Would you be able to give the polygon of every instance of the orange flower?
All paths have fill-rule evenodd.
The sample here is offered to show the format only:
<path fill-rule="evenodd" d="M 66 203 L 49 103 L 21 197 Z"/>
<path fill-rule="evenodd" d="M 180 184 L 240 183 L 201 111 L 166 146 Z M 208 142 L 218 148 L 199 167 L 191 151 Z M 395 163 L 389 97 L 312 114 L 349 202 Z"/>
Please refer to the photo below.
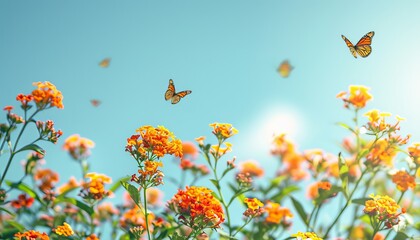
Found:
<path fill-rule="evenodd" d="M 175 138 L 174 134 L 164 127 L 163 126 L 159 126 L 155 128 L 151 126 L 142 126 L 136 130 L 137 135 L 133 135 L 127 139 L 126 151 L 130 152 L 130 153 L 135 159 L 143 161 L 150 157 L 152 159 L 156 157 L 158 158 L 162 157 L 167 154 L 169 155 L 173 155 L 181 159 L 183 155 L 182 148 L 182 144 L 181 140 Z M 148 156 L 147 153 L 148 152 L 152 153 L 152 156 Z"/>
<path fill-rule="evenodd" d="M 376 233 L 373 239 L 374 240 L 384 240 L 385 238 L 382 234 L 378 233 Z"/>
<path fill-rule="evenodd" d="M 197 138 L 194 140 L 198 142 L 197 143 L 201 146 L 205 145 L 204 144 L 205 137 L 203 136 L 201 136 Z"/>
<path fill-rule="evenodd" d="M 192 159 L 196 159 L 198 157 L 198 153 L 199 153 L 197 148 L 194 143 L 190 142 L 182 142 L 182 151 L 185 159 L 186 155 L 187 155 L 191 157 Z"/>
<path fill-rule="evenodd" d="M 268 215 L 265 220 L 266 222 L 274 224 L 278 224 L 282 221 L 287 224 L 286 219 L 286 218 L 290 218 L 294 216 L 293 215 L 288 208 L 284 207 L 281 207 L 280 204 L 272 202 L 268 202 L 266 206 L 264 207 L 266 212 L 268 213 Z"/>
<path fill-rule="evenodd" d="M 32 91 L 32 95 L 36 104 L 39 109 L 42 109 L 50 107 L 56 107 L 60 109 L 64 108 L 63 102 L 62 104 L 63 97 L 61 92 L 57 90 L 57 88 L 51 83 L 47 81 L 43 83 L 41 82 L 36 82 L 32 84 L 38 88 Z"/>
<path fill-rule="evenodd" d="M 330 182 L 318 182 L 317 185 L 318 185 L 318 189 L 329 190 L 330 190 L 332 186 Z"/>
<path fill-rule="evenodd" d="M 52 189 L 53 188 L 55 183 L 59 181 L 59 175 L 55 172 L 49 169 L 38 169 L 35 174 L 34 177 L 35 180 L 41 180 L 41 184 L 39 185 L 39 189 L 45 193 Z"/>
<path fill-rule="evenodd" d="M 94 147 L 95 143 L 91 140 L 86 138 L 81 137 L 77 134 L 73 134 L 66 139 L 64 145 L 63 144 L 63 149 L 67 151 L 71 156 L 72 158 L 76 160 L 80 160 L 88 158 L 90 154 L 90 149 Z"/>
<path fill-rule="evenodd" d="M 271 152 L 274 155 L 279 156 L 283 158 L 285 158 L 290 155 L 294 155 L 295 153 L 295 147 L 293 143 L 290 140 L 286 139 L 286 134 L 282 133 L 284 134 L 280 134 L 274 137 L 273 142 L 273 148 Z"/>
<path fill-rule="evenodd" d="M 248 173 L 252 176 L 260 177 L 264 175 L 264 169 L 260 167 L 258 163 L 256 161 L 252 160 L 250 160 L 240 163 L 240 173 L 244 173 L 242 174 Z"/>
<path fill-rule="evenodd" d="M 3 110 L 8 112 L 8 113 L 12 112 L 10 111 L 13 110 L 13 106 L 5 106 L 3 109 Z"/>
<path fill-rule="evenodd" d="M 81 184 L 82 183 L 78 183 L 75 177 L 73 175 L 69 180 L 68 182 L 57 188 L 57 193 L 60 194 L 75 188 L 79 187 Z"/>
<path fill-rule="evenodd" d="M 366 157 L 367 161 L 371 164 L 375 166 L 380 165 L 392 166 L 393 164 L 393 160 L 397 153 L 395 147 L 390 144 L 387 140 L 383 139 L 379 139 L 375 144 L 371 151 L 370 151 Z"/>
<path fill-rule="evenodd" d="M 120 222 L 120 226 L 125 229 L 128 229 L 134 226 L 140 226 L 144 228 L 145 229 L 146 227 L 145 216 L 143 211 L 136 205 L 135 204 L 132 208 L 123 213 L 123 214 L 119 222 Z M 149 222 L 152 222 L 154 218 L 154 214 L 149 212 L 148 219 Z"/>
<path fill-rule="evenodd" d="M 162 191 L 156 188 L 148 188 L 146 191 L 146 197 L 148 204 L 153 205 L 151 206 L 156 206 L 162 203 L 163 193 Z"/>
<path fill-rule="evenodd" d="M 23 233 L 17 232 L 14 236 L 20 240 L 49 240 L 49 238 L 47 234 L 45 232 L 43 233 L 33 230 L 30 230 Z"/>
<path fill-rule="evenodd" d="M 347 99 L 347 92 L 341 92 L 335 97 L 340 98 L 345 102 L 345 107 L 347 108 L 350 104 L 359 109 L 365 107 L 366 103 L 373 98 L 371 94 L 368 92 L 369 88 L 365 86 L 359 85 L 353 85 L 349 86 L 349 95 Z"/>
<path fill-rule="evenodd" d="M 232 124 L 224 123 L 220 123 L 214 122 L 216 123 L 209 124 L 213 129 L 212 133 L 219 139 L 223 139 L 224 140 L 233 136 L 234 135 L 238 133 L 238 130 L 233 127 Z"/>
<path fill-rule="evenodd" d="M 315 182 L 308 187 L 307 192 L 307 197 L 311 199 L 316 199 L 319 195 L 319 193 L 320 189 L 325 190 L 327 191 L 331 189 L 332 186 L 330 182 Z"/>
<path fill-rule="evenodd" d="M 71 227 L 68 223 L 64 222 L 63 225 L 59 226 L 55 229 L 54 230 L 55 233 L 61 236 L 66 236 L 66 237 L 74 235 L 74 232 Z"/>
<path fill-rule="evenodd" d="M 414 189 L 416 185 L 415 178 L 416 177 L 409 175 L 405 170 L 403 171 L 399 171 L 395 174 L 392 177 L 392 181 L 396 184 L 398 189 L 403 192 L 407 191 L 409 187 L 410 188 Z"/>
<path fill-rule="evenodd" d="M 32 95 L 28 94 L 30 95 L 18 94 L 16 98 L 16 100 L 21 102 L 21 106 L 25 109 L 27 108 L 27 104 L 33 100 L 34 99 Z"/>
<path fill-rule="evenodd" d="M 420 144 L 419 142 L 415 142 L 417 143 L 413 143 L 409 148 L 408 146 L 408 151 L 410 155 L 414 160 L 416 163 L 416 164 L 420 165 Z"/>
<path fill-rule="evenodd" d="M 24 208 L 30 208 L 34 202 L 34 198 L 30 197 L 27 198 L 26 194 L 21 194 L 17 197 L 19 198 L 16 200 L 11 201 L 11 206 L 17 209 Z"/>
<path fill-rule="evenodd" d="M 103 174 L 98 174 L 93 172 L 91 173 L 86 174 L 86 178 L 90 178 L 91 181 L 83 184 L 82 197 L 90 199 L 99 200 L 106 196 L 110 195 L 110 192 L 105 190 L 104 184 L 112 182 L 111 178 Z"/>
<path fill-rule="evenodd" d="M 85 239 L 87 240 L 101 240 L 94 234 L 92 234 Z"/>
<path fill-rule="evenodd" d="M 190 227 L 202 226 L 202 229 L 209 228 L 218 228 L 220 224 L 224 222 L 224 214 L 223 209 L 219 201 L 212 195 L 212 191 L 204 187 L 187 186 L 185 190 L 179 189 L 177 194 L 169 201 L 169 205 L 170 209 L 182 216 L 180 218 L 184 219 L 182 223 Z"/>

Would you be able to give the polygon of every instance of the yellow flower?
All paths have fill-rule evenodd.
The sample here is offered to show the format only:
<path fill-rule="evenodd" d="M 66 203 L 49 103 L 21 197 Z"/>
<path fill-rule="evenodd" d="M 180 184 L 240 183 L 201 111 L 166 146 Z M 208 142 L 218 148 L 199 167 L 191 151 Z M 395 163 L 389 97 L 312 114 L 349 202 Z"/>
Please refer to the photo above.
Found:
<path fill-rule="evenodd" d="M 390 145 L 390 144 L 387 140 L 383 139 L 379 139 L 375 144 L 371 151 L 370 151 L 366 157 L 367 161 L 371 164 L 377 166 L 375 165 L 380 165 L 393 166 L 393 160 L 397 153 L 397 152 L 394 146 Z"/>
<path fill-rule="evenodd" d="M 245 198 L 244 201 L 247 205 L 249 209 L 254 210 L 260 209 L 259 208 L 264 206 L 264 205 L 261 201 L 256 198 Z"/>
<path fill-rule="evenodd" d="M 368 196 L 374 200 L 369 200 L 365 202 L 365 207 L 364 211 L 369 214 L 375 214 L 373 215 L 384 213 L 386 213 L 390 215 L 396 214 L 399 207 L 395 201 L 391 198 L 385 195 L 384 196 L 378 195 L 376 196 L 372 194 Z"/>
<path fill-rule="evenodd" d="M 343 99 L 345 103 L 345 107 L 348 107 L 349 104 L 353 105 L 354 107 L 359 109 L 365 107 L 366 103 L 373 98 L 371 94 L 368 92 L 369 88 L 365 86 L 359 85 L 353 85 L 349 86 L 349 95 L 347 99 L 347 92 L 341 92 L 335 97 Z"/>
<path fill-rule="evenodd" d="M 396 184 L 398 189 L 403 192 L 408 190 L 408 188 L 410 188 L 414 189 L 416 185 L 415 178 L 415 177 L 410 175 L 405 171 L 398 171 L 397 173 L 392 176 L 392 181 Z"/>
<path fill-rule="evenodd" d="M 54 230 L 55 233 L 61 236 L 66 236 L 66 237 L 74 235 L 74 232 L 71 227 L 68 223 L 64 222 L 64 224 L 60 226 L 59 226 L 55 229 Z"/>
<path fill-rule="evenodd" d="M 313 232 L 308 232 L 302 233 L 304 232 L 299 232 L 295 234 L 290 235 L 293 237 L 296 237 L 296 239 L 301 240 L 323 240 L 323 239 L 319 237 Z"/>
<path fill-rule="evenodd" d="M 419 142 L 415 142 L 417 143 L 413 143 L 409 148 L 408 146 L 408 151 L 410 155 L 414 160 L 417 164 L 420 164 L 420 144 Z"/>
<path fill-rule="evenodd" d="M 213 126 L 213 134 L 216 135 L 217 138 L 226 139 L 238 133 L 238 130 L 233 127 L 232 124 L 224 123 L 220 123 L 214 122 L 216 123 L 209 124 L 212 128 Z"/>
<path fill-rule="evenodd" d="M 220 157 L 229 152 L 232 150 L 232 144 L 228 142 L 224 142 L 224 143 L 226 147 L 223 148 L 218 145 L 212 145 L 210 151 L 213 154 L 220 158 Z"/>
<path fill-rule="evenodd" d="M 96 200 L 100 200 L 101 199 L 105 196 L 109 196 L 110 192 L 105 190 L 104 183 L 109 183 L 113 182 L 111 178 L 103 174 L 98 174 L 93 172 L 91 173 L 86 174 L 86 178 L 90 178 L 91 181 L 83 184 L 83 188 L 82 195 L 84 198 L 88 198 Z"/>
<path fill-rule="evenodd" d="M 94 147 L 95 143 L 91 140 L 86 138 L 81 137 L 77 134 L 73 134 L 66 139 L 64 145 L 63 144 L 63 149 L 67 151 L 71 156 L 73 159 L 77 160 L 86 159 L 90 154 L 90 149 Z"/>

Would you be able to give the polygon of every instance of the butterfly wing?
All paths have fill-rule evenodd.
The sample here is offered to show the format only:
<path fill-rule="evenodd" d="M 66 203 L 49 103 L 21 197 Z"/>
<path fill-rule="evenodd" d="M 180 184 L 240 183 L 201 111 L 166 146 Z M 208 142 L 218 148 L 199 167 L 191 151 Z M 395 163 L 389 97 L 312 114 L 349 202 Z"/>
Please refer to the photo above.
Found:
<path fill-rule="evenodd" d="M 168 88 L 166 92 L 165 93 L 165 100 L 168 100 L 172 98 L 175 94 L 175 87 L 172 79 L 170 79 L 169 82 Z"/>
<path fill-rule="evenodd" d="M 102 60 L 99 64 L 99 66 L 103 68 L 107 68 L 109 65 L 111 60 L 110 58 L 106 58 Z"/>
<path fill-rule="evenodd" d="M 357 58 L 356 50 L 354 45 L 343 35 L 341 35 L 343 40 L 344 40 L 347 46 L 354 57 Z"/>
<path fill-rule="evenodd" d="M 191 93 L 193 92 L 190 90 L 184 90 L 186 91 L 182 91 L 177 93 L 172 97 L 171 102 L 173 104 L 174 104 L 178 103 L 181 99 L 182 98 Z"/>
<path fill-rule="evenodd" d="M 290 73 L 293 68 L 287 60 L 285 60 L 285 62 L 284 60 L 278 68 L 278 71 L 280 75 L 284 78 L 287 78 L 288 77 Z"/>
<path fill-rule="evenodd" d="M 372 31 L 368 33 L 361 38 L 354 48 L 355 48 L 356 51 L 360 56 L 365 58 L 365 57 L 369 56 L 372 50 L 371 46 L 372 39 L 374 35 L 374 32 Z"/>

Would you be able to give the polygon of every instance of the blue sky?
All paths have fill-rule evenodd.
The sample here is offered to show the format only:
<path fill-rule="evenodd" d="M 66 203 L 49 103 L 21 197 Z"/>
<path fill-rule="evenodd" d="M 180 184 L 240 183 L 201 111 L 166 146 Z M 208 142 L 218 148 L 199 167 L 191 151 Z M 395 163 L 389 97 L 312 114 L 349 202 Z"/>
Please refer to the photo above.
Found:
<path fill-rule="evenodd" d="M 321 148 L 334 153 L 339 151 L 337 144 L 347 133 L 333 124 L 339 121 L 350 121 L 351 116 L 334 96 L 352 84 L 361 84 L 370 87 L 375 99 L 367 108 L 376 108 L 403 116 L 408 120 L 402 125 L 403 132 L 412 133 L 414 142 L 420 140 L 420 123 L 418 84 L 420 77 L 419 15 L 420 3 L 416 1 L 351 1 L 259 1 L 237 0 L 225 1 L 90 1 L 0 1 L 0 106 L 17 104 L 14 99 L 18 93 L 30 93 L 34 81 L 51 81 L 63 92 L 65 109 L 46 112 L 40 119 L 52 119 L 65 134 L 56 146 L 44 145 L 47 150 L 47 166 L 59 171 L 63 182 L 71 175 L 79 174 L 79 168 L 61 149 L 64 139 L 74 133 L 95 140 L 96 146 L 90 159 L 94 171 L 104 173 L 116 178 L 133 174 L 136 164 L 124 150 L 126 138 L 142 125 L 163 125 L 174 132 L 176 136 L 187 141 L 206 134 L 211 140 L 209 122 L 231 122 L 240 132 L 232 140 L 234 152 L 239 161 L 255 159 L 267 168 L 276 160 L 269 155 L 269 137 L 275 132 L 285 132 L 296 142 L 300 149 Z M 373 52 L 368 58 L 353 58 L 340 35 L 344 35 L 355 44 L 368 31 L 375 31 L 372 44 Z M 176 105 L 165 102 L 163 96 L 170 78 L 174 79 L 177 90 L 191 89 L 192 93 Z M 288 79 L 281 78 L 275 70 L 285 58 L 295 67 Z M 112 58 L 110 67 L 105 69 L 98 67 L 98 63 L 105 57 Z M 167 199 L 176 191 L 171 184 L 163 186 Z M 20 176 L 20 166 L 18 160 L 12 164 L 13 176 Z M 102 103 L 98 108 L 91 107 L 89 99 L 101 99 Z"/>

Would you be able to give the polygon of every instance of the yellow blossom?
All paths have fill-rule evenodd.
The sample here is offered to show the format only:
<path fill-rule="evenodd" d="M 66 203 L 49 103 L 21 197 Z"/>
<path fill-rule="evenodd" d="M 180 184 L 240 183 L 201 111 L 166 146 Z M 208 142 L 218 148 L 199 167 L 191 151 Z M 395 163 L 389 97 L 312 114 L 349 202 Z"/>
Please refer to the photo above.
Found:
<path fill-rule="evenodd" d="M 71 227 L 68 223 L 64 222 L 64 224 L 60 226 L 59 226 L 53 231 L 57 234 L 61 236 L 66 236 L 66 237 L 74 235 L 74 232 Z"/>
<path fill-rule="evenodd" d="M 290 235 L 293 237 L 296 237 L 296 239 L 301 240 L 323 240 L 323 239 L 319 237 L 313 232 L 308 232 L 302 233 L 304 232 L 299 232 L 295 234 Z"/>

